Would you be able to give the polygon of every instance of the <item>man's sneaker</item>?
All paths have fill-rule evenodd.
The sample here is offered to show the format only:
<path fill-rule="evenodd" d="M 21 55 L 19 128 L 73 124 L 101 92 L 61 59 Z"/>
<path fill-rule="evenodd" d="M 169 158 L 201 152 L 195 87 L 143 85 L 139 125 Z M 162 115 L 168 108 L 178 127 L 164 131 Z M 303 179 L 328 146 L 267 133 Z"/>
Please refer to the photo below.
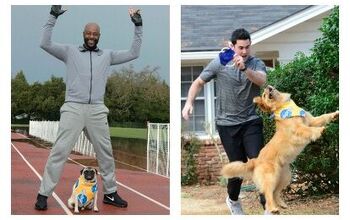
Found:
<path fill-rule="evenodd" d="M 235 201 L 232 201 L 228 196 L 226 199 L 226 203 L 229 208 L 230 211 L 232 215 L 244 215 L 244 213 L 242 209 L 241 204 L 239 200 Z"/>
<path fill-rule="evenodd" d="M 109 194 L 105 194 L 104 196 L 103 203 L 104 203 L 112 205 L 123 208 L 126 208 L 128 205 L 128 203 L 120 197 L 117 193 L 118 192 L 116 192 Z"/>
<path fill-rule="evenodd" d="M 39 194 L 37 196 L 37 200 L 35 204 L 35 209 L 38 210 L 47 210 L 47 198 L 49 197 Z"/>

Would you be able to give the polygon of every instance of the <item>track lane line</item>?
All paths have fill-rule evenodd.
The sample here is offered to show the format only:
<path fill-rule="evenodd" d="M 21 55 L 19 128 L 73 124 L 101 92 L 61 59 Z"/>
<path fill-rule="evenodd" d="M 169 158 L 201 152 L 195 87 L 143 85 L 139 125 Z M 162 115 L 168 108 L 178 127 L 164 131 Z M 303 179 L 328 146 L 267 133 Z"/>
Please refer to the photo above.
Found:
<path fill-rule="evenodd" d="M 131 191 L 148 200 L 168 210 L 170 210 L 170 207 L 167 206 L 147 196 L 141 193 L 136 190 L 135 190 L 132 188 L 125 185 L 120 182 L 116 181 L 116 183 L 129 190 L 130 191 Z"/>
<path fill-rule="evenodd" d="M 22 154 L 11 141 L 12 148 L 13 147 L 23 160 L 28 166 L 36 175 L 40 180 L 41 181 L 42 181 L 42 177 L 41 176 L 37 171 L 26 159 Z M 63 209 L 67 215 L 73 215 L 73 214 L 69 209 L 58 196 L 54 191 L 52 194 L 52 195 L 59 204 Z"/>

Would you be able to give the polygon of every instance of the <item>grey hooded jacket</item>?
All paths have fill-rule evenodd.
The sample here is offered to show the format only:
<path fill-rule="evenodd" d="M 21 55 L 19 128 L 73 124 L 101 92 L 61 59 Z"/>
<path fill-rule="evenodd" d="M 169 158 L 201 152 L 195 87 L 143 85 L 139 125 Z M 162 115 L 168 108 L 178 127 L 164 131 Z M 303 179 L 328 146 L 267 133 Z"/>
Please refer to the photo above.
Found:
<path fill-rule="evenodd" d="M 104 95 L 110 66 L 127 62 L 137 58 L 140 53 L 140 49 L 142 41 L 142 26 L 135 26 L 134 38 L 130 49 L 117 51 L 113 50 L 96 48 L 95 50 L 89 51 L 82 46 L 54 43 L 51 39 L 53 28 L 55 25 L 57 19 L 52 14 L 43 28 L 43 33 L 40 47 L 53 56 L 64 62 L 66 66 L 66 87 L 65 102 L 72 102 L 92 104 L 97 104 L 104 103 Z"/>

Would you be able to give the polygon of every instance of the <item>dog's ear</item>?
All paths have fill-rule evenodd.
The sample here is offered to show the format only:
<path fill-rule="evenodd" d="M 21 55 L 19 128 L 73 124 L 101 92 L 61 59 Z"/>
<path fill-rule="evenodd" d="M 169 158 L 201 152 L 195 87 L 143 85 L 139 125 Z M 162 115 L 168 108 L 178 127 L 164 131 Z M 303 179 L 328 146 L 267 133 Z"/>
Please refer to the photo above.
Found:
<path fill-rule="evenodd" d="M 289 93 L 284 93 L 282 94 L 283 96 L 283 102 L 286 102 L 291 100 L 291 94 Z"/>
<path fill-rule="evenodd" d="M 97 169 L 95 167 L 95 171 L 96 175 L 99 175 L 99 173 Z"/>
<path fill-rule="evenodd" d="M 80 174 L 82 175 L 85 168 L 83 168 L 82 170 L 81 168 Z"/>
<path fill-rule="evenodd" d="M 270 110 L 270 109 L 264 102 L 262 98 L 258 96 L 259 97 L 255 97 L 253 100 L 253 104 L 254 103 L 258 106 L 261 111 L 265 112 L 269 112 Z"/>

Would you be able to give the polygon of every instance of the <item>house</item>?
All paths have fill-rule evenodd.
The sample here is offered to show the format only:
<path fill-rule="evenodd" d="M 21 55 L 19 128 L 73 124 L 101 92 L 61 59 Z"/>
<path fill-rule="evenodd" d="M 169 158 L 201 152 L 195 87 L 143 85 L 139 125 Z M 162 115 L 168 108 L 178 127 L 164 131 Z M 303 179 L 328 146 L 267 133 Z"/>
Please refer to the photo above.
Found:
<path fill-rule="evenodd" d="M 213 58 L 217 56 L 221 49 L 226 46 L 233 30 L 239 28 L 246 28 L 251 34 L 253 54 L 263 60 L 268 67 L 273 68 L 279 64 L 284 64 L 292 60 L 296 53 L 300 51 L 306 54 L 310 54 L 310 50 L 313 46 L 314 40 L 321 36 L 319 29 L 323 18 L 329 15 L 330 11 L 334 6 L 324 5 L 318 5 L 314 6 L 306 5 L 257 5 L 231 6 L 227 5 L 217 6 L 208 6 L 191 5 L 181 7 L 181 107 L 184 106 L 187 96 L 188 90 L 192 82 L 196 79 L 203 69 Z M 203 90 L 199 93 L 195 101 L 193 113 L 189 121 L 182 120 L 182 130 L 185 132 L 193 132 L 199 137 L 205 138 L 212 135 L 216 135 L 215 126 L 215 102 L 216 98 L 215 89 L 215 81 L 211 81 L 205 85 Z"/>

